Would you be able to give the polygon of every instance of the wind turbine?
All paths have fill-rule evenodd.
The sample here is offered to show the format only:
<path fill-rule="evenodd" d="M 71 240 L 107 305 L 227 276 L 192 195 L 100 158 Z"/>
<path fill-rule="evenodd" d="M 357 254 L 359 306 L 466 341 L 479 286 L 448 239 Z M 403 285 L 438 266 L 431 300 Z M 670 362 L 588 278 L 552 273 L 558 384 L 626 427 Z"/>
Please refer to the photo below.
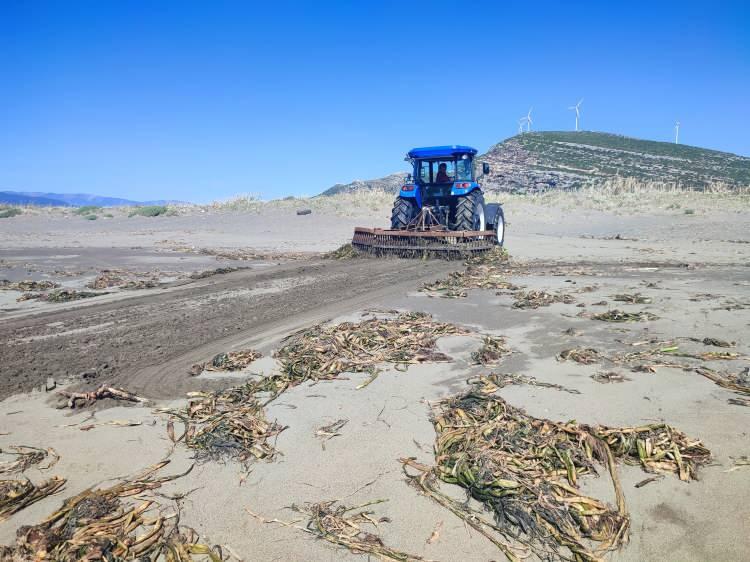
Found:
<path fill-rule="evenodd" d="M 575 110 L 576 118 L 575 131 L 579 131 L 580 106 L 583 102 L 583 98 L 574 106 L 569 106 L 568 109 L 571 110 Z"/>
<path fill-rule="evenodd" d="M 526 117 L 525 118 L 527 126 L 527 132 L 530 132 L 531 125 L 533 122 L 531 116 L 531 112 L 532 114 L 533 107 L 531 107 L 528 112 Z"/>
<path fill-rule="evenodd" d="M 680 122 L 678 119 L 675 124 L 675 144 L 679 144 L 679 134 Z"/>
<path fill-rule="evenodd" d="M 518 120 L 518 132 L 519 134 L 523 134 L 523 126 L 526 118 L 524 117 Z"/>

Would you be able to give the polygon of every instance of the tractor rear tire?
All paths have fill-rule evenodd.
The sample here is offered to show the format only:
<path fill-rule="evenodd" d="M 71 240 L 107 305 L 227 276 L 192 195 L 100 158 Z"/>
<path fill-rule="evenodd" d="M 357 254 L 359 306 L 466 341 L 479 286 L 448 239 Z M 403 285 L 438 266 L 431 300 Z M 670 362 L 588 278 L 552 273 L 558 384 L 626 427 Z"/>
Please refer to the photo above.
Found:
<path fill-rule="evenodd" d="M 486 226 L 485 217 L 485 204 L 483 194 L 478 188 L 465 196 L 460 197 L 456 203 L 454 215 L 454 230 L 461 231 L 480 231 L 485 230 Z"/>
<path fill-rule="evenodd" d="M 401 230 L 406 228 L 408 224 L 412 221 L 417 214 L 417 205 L 415 200 L 400 197 L 395 200 L 392 211 L 391 222 L 391 230 Z"/>

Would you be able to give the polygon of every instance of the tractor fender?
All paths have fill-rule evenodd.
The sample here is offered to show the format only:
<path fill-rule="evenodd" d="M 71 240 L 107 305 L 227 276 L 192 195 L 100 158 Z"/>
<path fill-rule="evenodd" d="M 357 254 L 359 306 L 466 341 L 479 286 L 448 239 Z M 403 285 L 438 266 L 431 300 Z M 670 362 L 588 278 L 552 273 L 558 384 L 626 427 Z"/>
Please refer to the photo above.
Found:
<path fill-rule="evenodd" d="M 479 184 L 475 182 L 462 182 L 465 183 L 471 183 L 466 187 L 458 187 L 454 184 L 451 188 L 451 196 L 464 196 L 480 188 Z"/>
<path fill-rule="evenodd" d="M 497 218 L 501 211 L 502 207 L 500 203 L 489 203 L 485 205 L 485 218 L 487 229 L 491 230 L 494 229 L 497 222 Z"/>

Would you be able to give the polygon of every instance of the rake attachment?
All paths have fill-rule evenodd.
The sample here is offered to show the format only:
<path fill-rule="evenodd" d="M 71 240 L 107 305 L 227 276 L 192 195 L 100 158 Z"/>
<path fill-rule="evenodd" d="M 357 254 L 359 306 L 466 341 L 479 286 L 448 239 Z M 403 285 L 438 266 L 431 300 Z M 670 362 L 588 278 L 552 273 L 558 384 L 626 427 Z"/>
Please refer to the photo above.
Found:
<path fill-rule="evenodd" d="M 407 258 L 423 258 L 462 259 L 473 255 L 491 250 L 496 243 L 496 233 L 491 230 L 479 231 L 419 230 L 392 230 L 356 227 L 352 241 L 352 245 L 359 250 L 378 256 L 393 256 Z"/>

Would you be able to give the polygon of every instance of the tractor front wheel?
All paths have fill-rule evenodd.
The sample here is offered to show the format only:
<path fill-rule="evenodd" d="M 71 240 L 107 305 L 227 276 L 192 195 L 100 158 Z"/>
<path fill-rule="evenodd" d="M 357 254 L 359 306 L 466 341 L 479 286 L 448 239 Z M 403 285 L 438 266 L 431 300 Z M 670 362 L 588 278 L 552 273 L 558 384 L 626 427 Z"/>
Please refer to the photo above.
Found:
<path fill-rule="evenodd" d="M 465 196 L 460 197 L 456 203 L 454 217 L 454 230 L 479 231 L 484 231 L 486 226 L 485 217 L 485 204 L 483 195 L 481 191 L 477 189 Z"/>
<path fill-rule="evenodd" d="M 411 222 L 418 213 L 416 201 L 412 199 L 402 198 L 400 197 L 395 200 L 392 211 L 391 222 L 391 229 L 396 230 L 405 229 L 410 222 Z"/>

